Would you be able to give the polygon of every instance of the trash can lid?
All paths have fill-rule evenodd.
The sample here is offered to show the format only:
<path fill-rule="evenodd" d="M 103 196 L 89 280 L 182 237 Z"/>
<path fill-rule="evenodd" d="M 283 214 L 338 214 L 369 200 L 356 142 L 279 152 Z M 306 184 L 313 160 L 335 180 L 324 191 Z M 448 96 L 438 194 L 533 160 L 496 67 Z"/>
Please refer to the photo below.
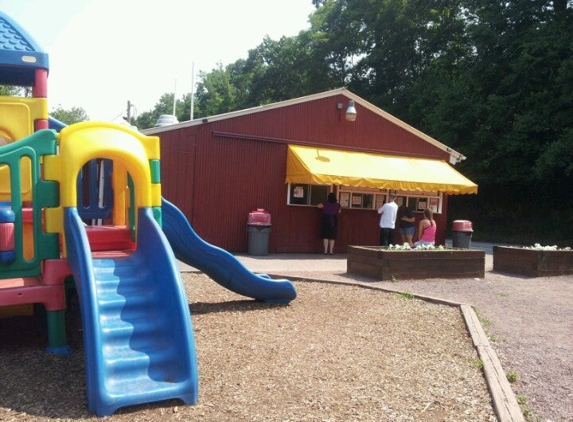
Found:
<path fill-rule="evenodd" d="M 258 225 L 271 226 L 271 216 L 268 212 L 261 208 L 259 208 L 249 213 L 247 225 Z"/>
<path fill-rule="evenodd" d="M 472 223 L 471 221 L 465 220 L 455 220 L 454 222 L 453 220 L 452 230 L 455 231 L 469 232 L 473 232 Z"/>

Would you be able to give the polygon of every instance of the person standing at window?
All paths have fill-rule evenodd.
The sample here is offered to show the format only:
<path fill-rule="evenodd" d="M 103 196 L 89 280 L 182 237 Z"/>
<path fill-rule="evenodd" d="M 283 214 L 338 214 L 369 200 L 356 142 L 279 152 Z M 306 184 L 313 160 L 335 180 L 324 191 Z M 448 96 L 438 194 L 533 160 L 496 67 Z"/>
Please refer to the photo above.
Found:
<path fill-rule="evenodd" d="M 413 244 L 413 238 L 415 231 L 415 219 L 413 211 L 406 205 L 404 204 L 399 207 L 397 220 L 399 225 L 399 231 L 401 239 L 402 244 L 408 243 L 412 248 Z"/>
<path fill-rule="evenodd" d="M 418 246 L 422 245 L 426 246 L 435 245 L 435 238 L 437 227 L 436 223 L 433 218 L 433 212 L 429 209 L 424 209 L 424 216 L 425 218 L 420 221 L 419 225 L 419 229 L 418 233 L 419 239 L 418 241 L 414 243 L 414 246 Z"/>
<path fill-rule="evenodd" d="M 320 235 L 323 240 L 324 254 L 335 254 L 333 252 L 338 230 L 338 215 L 341 211 L 341 205 L 339 204 L 335 193 L 332 192 L 328 194 L 327 200 L 317 205 L 317 208 L 322 209 L 321 223 L 320 228 Z"/>
<path fill-rule="evenodd" d="M 397 204 L 395 202 L 396 195 L 392 193 L 389 196 L 389 200 L 376 211 L 381 215 L 379 223 L 380 231 L 380 238 L 379 240 L 380 246 L 387 246 L 394 243 L 394 231 L 398 208 Z"/>

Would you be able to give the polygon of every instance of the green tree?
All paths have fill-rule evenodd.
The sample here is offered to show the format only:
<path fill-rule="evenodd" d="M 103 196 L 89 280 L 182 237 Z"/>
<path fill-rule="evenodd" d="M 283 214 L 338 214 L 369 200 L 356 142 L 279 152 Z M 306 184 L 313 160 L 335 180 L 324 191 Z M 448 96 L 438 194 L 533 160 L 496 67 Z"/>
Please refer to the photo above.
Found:
<path fill-rule="evenodd" d="M 480 186 L 480 195 L 473 198 L 456 198 L 450 203 L 453 214 L 462 211 L 495 237 L 507 237 L 522 234 L 521 242 L 568 239 L 573 238 L 573 218 L 569 211 L 573 204 L 573 199 L 563 194 L 571 183 L 573 104 L 571 93 L 573 76 L 572 55 L 572 2 L 533 1 L 529 2 L 494 2 L 482 0 L 468 0 L 468 34 L 474 47 L 475 57 L 464 64 L 461 81 L 465 81 L 469 113 L 461 113 L 469 119 L 465 124 L 468 136 L 462 141 L 465 152 L 470 158 L 464 168 Z M 444 124 L 455 119 L 450 116 Z"/>
<path fill-rule="evenodd" d="M 174 93 L 164 93 L 155 105 L 153 110 L 141 113 L 134 119 L 133 124 L 140 129 L 145 129 L 153 127 L 161 115 L 173 115 L 173 109 Z M 184 98 L 181 100 L 177 100 L 175 106 L 175 115 L 179 121 L 188 120 L 188 114 L 186 118 L 184 114 L 185 107 Z"/>
<path fill-rule="evenodd" d="M 222 63 L 217 63 L 217 67 L 208 73 L 204 72 L 199 73 L 200 82 L 198 83 L 196 91 L 196 110 L 199 116 L 207 116 L 219 114 L 236 110 L 237 106 L 236 90 L 232 82 L 233 72 L 234 68 L 241 65 L 243 61 L 239 61 L 233 64 L 223 67 Z"/>
<path fill-rule="evenodd" d="M 156 116 L 156 113 L 152 111 L 146 111 L 136 116 L 136 117 L 132 122 L 137 128 L 142 130 L 154 127 L 155 124 L 159 115 Z"/>
<path fill-rule="evenodd" d="M 318 60 L 323 60 L 327 67 L 327 73 L 338 86 L 353 85 L 359 92 L 367 86 L 368 71 L 361 72 L 359 64 L 368 54 L 369 35 L 371 30 L 367 21 L 373 15 L 380 15 L 381 2 L 368 0 L 327 0 L 313 2 L 318 8 L 310 17 L 312 35 L 316 45 L 314 49 Z"/>
<path fill-rule="evenodd" d="M 254 49 L 250 50 L 244 68 L 248 78 L 248 92 L 243 92 L 242 98 L 247 99 L 249 106 L 254 106 L 291 99 L 332 88 L 336 86 L 334 81 L 330 76 L 327 62 L 317 53 L 321 47 L 321 36 L 308 31 L 302 31 L 295 37 L 283 37 L 278 40 L 273 40 L 266 36 L 261 44 Z"/>
<path fill-rule="evenodd" d="M 50 111 L 50 116 L 68 125 L 85 121 L 89 121 L 89 117 L 84 109 L 80 107 L 73 107 L 68 110 L 64 109 L 61 105 L 59 105 Z"/>
<path fill-rule="evenodd" d="M 23 96 L 23 90 L 21 87 L 0 85 L 0 96 Z"/>
<path fill-rule="evenodd" d="M 567 77 L 572 77 L 567 63 L 572 55 L 572 34 L 571 8 L 557 14 L 548 1 L 524 2 L 497 2 L 475 1 L 474 17 L 468 29 L 478 56 L 466 68 L 472 86 L 477 88 L 469 99 L 480 108 L 474 114 L 473 139 L 468 139 L 468 150 L 484 182 L 527 184 L 533 182 L 542 183 L 543 165 L 538 161 L 546 152 L 550 145 L 560 139 L 572 124 L 572 103 L 567 98 Z"/>
<path fill-rule="evenodd" d="M 260 45 L 249 51 L 247 59 L 241 59 L 224 67 L 220 62 L 217 67 L 209 72 L 200 72 L 200 81 L 197 88 L 194 114 L 198 117 L 219 114 L 298 97 L 340 86 L 330 77 L 328 62 L 317 52 L 324 48 L 324 41 L 320 34 L 309 31 L 302 31 L 296 36 L 273 40 L 269 37 L 265 37 Z M 186 98 L 185 104 L 188 112 L 188 103 Z"/>

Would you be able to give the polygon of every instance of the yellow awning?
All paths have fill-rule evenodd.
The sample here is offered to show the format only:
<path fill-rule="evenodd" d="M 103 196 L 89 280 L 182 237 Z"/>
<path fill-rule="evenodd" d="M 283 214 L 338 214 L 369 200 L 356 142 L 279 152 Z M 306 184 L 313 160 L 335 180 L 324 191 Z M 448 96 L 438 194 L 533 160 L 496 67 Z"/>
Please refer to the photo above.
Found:
<path fill-rule="evenodd" d="M 289 145 L 288 150 L 286 176 L 286 183 L 330 184 L 350 186 L 411 191 L 438 191 L 448 194 L 475 194 L 478 190 L 478 186 L 458 172 L 449 164 L 441 160 L 420 158 L 415 158 L 336 150 L 302 146 Z"/>

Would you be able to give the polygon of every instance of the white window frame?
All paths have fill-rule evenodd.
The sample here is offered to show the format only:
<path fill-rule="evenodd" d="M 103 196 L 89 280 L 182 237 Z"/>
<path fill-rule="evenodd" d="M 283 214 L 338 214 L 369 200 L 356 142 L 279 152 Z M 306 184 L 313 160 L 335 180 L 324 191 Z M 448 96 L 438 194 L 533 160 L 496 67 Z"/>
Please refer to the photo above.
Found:
<path fill-rule="evenodd" d="M 382 189 L 364 188 L 345 186 L 340 186 L 339 193 L 339 201 L 343 209 L 370 210 L 378 209 L 377 205 L 378 203 L 380 207 L 387 198 L 388 193 L 388 189 Z M 371 196 L 370 200 L 368 200 L 369 206 L 365 207 L 364 204 L 364 196 Z"/>
<path fill-rule="evenodd" d="M 332 185 L 313 184 L 303 183 L 289 183 L 287 193 L 287 204 L 291 206 L 315 206 L 319 203 L 325 201 L 328 193 L 332 192 Z M 303 189 L 302 195 L 306 196 L 306 200 L 302 203 L 295 203 L 291 202 L 294 196 L 293 192 L 293 188 L 297 188 L 295 187 L 299 187 Z M 317 202 L 312 200 L 312 188 L 317 188 L 324 187 L 325 191 L 324 199 L 321 194 L 318 198 L 323 198 Z"/>
<path fill-rule="evenodd" d="M 348 186 L 341 186 L 339 190 L 339 201 L 344 209 L 368 210 L 376 210 L 384 204 L 388 199 L 388 193 L 393 193 L 397 196 L 396 204 L 401 205 L 404 198 L 406 198 L 409 206 L 413 212 L 420 213 L 429 205 L 434 214 L 442 214 L 443 198 L 443 193 L 435 191 L 404 191 L 383 189 L 361 188 L 356 188 Z M 372 200 L 369 207 L 360 206 L 357 199 L 353 195 L 359 196 L 362 195 L 372 195 Z M 426 204 L 423 203 L 425 198 Z M 415 204 L 411 203 L 415 200 Z"/>
<path fill-rule="evenodd" d="M 397 198 L 396 202 L 401 206 L 403 198 L 407 199 L 409 208 L 416 213 L 422 213 L 428 206 L 434 214 L 442 214 L 443 198 L 443 192 L 422 191 L 418 192 L 406 191 L 397 191 L 396 194 Z"/>

